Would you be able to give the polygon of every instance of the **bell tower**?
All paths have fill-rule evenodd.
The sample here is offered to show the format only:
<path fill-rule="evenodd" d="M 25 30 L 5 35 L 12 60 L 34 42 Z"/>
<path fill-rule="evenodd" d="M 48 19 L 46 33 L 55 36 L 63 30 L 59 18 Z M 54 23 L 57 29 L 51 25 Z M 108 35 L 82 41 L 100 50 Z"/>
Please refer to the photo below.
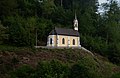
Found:
<path fill-rule="evenodd" d="M 77 17 L 75 12 L 75 14 L 74 25 L 74 30 L 78 31 L 78 22 Z"/>

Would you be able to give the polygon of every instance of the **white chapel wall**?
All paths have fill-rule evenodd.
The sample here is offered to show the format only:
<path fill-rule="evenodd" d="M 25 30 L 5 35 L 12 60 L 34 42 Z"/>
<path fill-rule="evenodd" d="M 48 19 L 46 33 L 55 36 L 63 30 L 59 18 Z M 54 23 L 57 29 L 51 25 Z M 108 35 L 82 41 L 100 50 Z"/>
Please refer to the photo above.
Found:
<path fill-rule="evenodd" d="M 49 35 L 48 38 L 47 42 L 47 46 L 51 46 L 52 47 L 56 46 L 57 42 L 56 39 L 56 35 Z M 52 44 L 50 44 L 50 39 L 52 39 Z"/>
<path fill-rule="evenodd" d="M 57 35 L 49 35 L 48 37 L 47 46 L 54 47 L 76 47 L 80 46 L 80 38 L 79 37 L 71 36 Z M 65 42 L 63 45 L 62 41 L 64 37 Z M 75 41 L 75 45 L 73 45 L 73 38 Z M 52 44 L 50 44 L 50 39 L 52 39 Z"/>
<path fill-rule="evenodd" d="M 68 36 L 58 35 L 59 41 L 58 43 L 60 44 L 56 46 L 61 47 L 77 47 L 81 44 L 80 43 L 79 39 L 80 41 L 79 37 L 72 36 Z M 62 44 L 62 40 L 64 37 L 65 41 L 65 44 Z M 73 45 L 73 38 L 75 41 L 75 45 Z"/>

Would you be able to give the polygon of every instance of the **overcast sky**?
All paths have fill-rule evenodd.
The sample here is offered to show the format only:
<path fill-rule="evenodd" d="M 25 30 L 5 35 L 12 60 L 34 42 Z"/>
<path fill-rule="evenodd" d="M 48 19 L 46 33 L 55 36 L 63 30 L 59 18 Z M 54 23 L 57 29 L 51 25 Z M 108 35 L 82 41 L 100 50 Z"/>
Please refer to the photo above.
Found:
<path fill-rule="evenodd" d="M 107 0 L 99 0 L 100 4 L 103 3 L 107 2 L 105 1 Z"/>
<path fill-rule="evenodd" d="M 98 0 L 100 4 L 102 3 L 106 3 L 108 1 L 106 0 Z M 98 11 L 102 13 L 104 12 L 103 8 L 101 7 L 99 7 Z M 120 0 L 117 0 L 119 3 L 120 6 Z"/>
<path fill-rule="evenodd" d="M 97 0 L 101 3 L 99 4 L 107 2 L 107 0 Z M 116 0 L 119 2 L 120 4 L 120 0 Z"/>

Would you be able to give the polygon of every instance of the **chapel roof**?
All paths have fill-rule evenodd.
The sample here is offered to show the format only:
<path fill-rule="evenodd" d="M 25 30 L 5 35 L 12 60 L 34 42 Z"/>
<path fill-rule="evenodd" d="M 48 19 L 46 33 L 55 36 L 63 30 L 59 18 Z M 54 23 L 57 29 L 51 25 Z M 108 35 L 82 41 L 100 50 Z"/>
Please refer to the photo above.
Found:
<path fill-rule="evenodd" d="M 79 37 L 79 32 L 75 30 L 71 29 L 60 28 L 54 27 L 56 28 L 52 30 L 49 34 L 50 35 L 62 35 L 71 36 L 75 36 Z"/>

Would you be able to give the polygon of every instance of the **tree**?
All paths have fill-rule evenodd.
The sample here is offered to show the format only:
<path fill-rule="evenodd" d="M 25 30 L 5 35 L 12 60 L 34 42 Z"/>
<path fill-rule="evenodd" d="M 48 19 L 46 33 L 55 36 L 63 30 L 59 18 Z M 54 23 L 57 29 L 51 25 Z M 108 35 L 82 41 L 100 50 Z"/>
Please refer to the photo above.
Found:
<path fill-rule="evenodd" d="M 25 19 L 19 16 L 14 16 L 16 17 L 8 17 L 7 21 L 5 22 L 9 24 L 9 39 L 10 45 L 11 43 L 17 46 L 34 46 L 35 42 L 35 32 L 36 24 L 37 20 L 33 17 Z"/>
<path fill-rule="evenodd" d="M 118 47 L 120 43 L 120 34 L 119 36 L 120 32 L 120 21 L 119 23 L 120 19 L 120 8 L 118 6 L 117 2 L 113 0 L 110 0 L 110 3 L 109 4 L 105 4 L 104 7 L 105 9 L 106 7 L 108 11 L 106 11 L 104 15 L 103 14 L 100 23 L 101 21 L 101 23 L 99 27 L 99 32 L 100 30 L 99 35 L 106 41 L 106 45 L 108 45 L 108 49 L 105 54 L 105 56 L 106 56 L 114 63 L 120 64 L 119 63 L 120 59 L 119 61 L 120 52 L 119 47 Z"/>
<path fill-rule="evenodd" d="M 7 28 L 2 25 L 0 20 L 0 44 L 2 44 L 6 39 L 7 41 L 8 37 L 6 33 L 7 32 Z"/>
<path fill-rule="evenodd" d="M 36 14 L 36 8 L 37 10 L 36 5 L 36 0 L 17 0 L 18 7 L 17 5 L 17 7 L 18 13 L 16 13 L 24 17 L 35 16 Z"/>
<path fill-rule="evenodd" d="M 55 60 L 53 60 L 49 62 L 45 61 L 39 63 L 36 70 L 35 78 L 40 78 L 38 77 L 45 78 L 67 78 L 68 77 L 68 73 L 69 69 L 68 69 L 67 65 L 65 65 L 59 61 Z"/>
<path fill-rule="evenodd" d="M 0 20 L 1 18 L 3 21 L 3 17 L 6 16 L 15 15 L 16 14 L 16 10 L 17 6 L 16 0 L 0 0 Z"/>
<path fill-rule="evenodd" d="M 50 31 L 54 28 L 54 25 L 51 20 L 46 20 L 48 19 L 40 18 L 42 19 L 38 19 L 37 24 L 36 28 L 37 26 L 37 31 L 38 35 L 39 45 L 46 45 L 47 40 L 47 36 L 48 36 Z"/>
<path fill-rule="evenodd" d="M 50 16 L 54 11 L 56 7 L 54 3 L 54 0 L 44 0 L 41 6 L 42 10 L 42 14 L 45 18 L 49 19 L 48 18 L 50 19 Z"/>

